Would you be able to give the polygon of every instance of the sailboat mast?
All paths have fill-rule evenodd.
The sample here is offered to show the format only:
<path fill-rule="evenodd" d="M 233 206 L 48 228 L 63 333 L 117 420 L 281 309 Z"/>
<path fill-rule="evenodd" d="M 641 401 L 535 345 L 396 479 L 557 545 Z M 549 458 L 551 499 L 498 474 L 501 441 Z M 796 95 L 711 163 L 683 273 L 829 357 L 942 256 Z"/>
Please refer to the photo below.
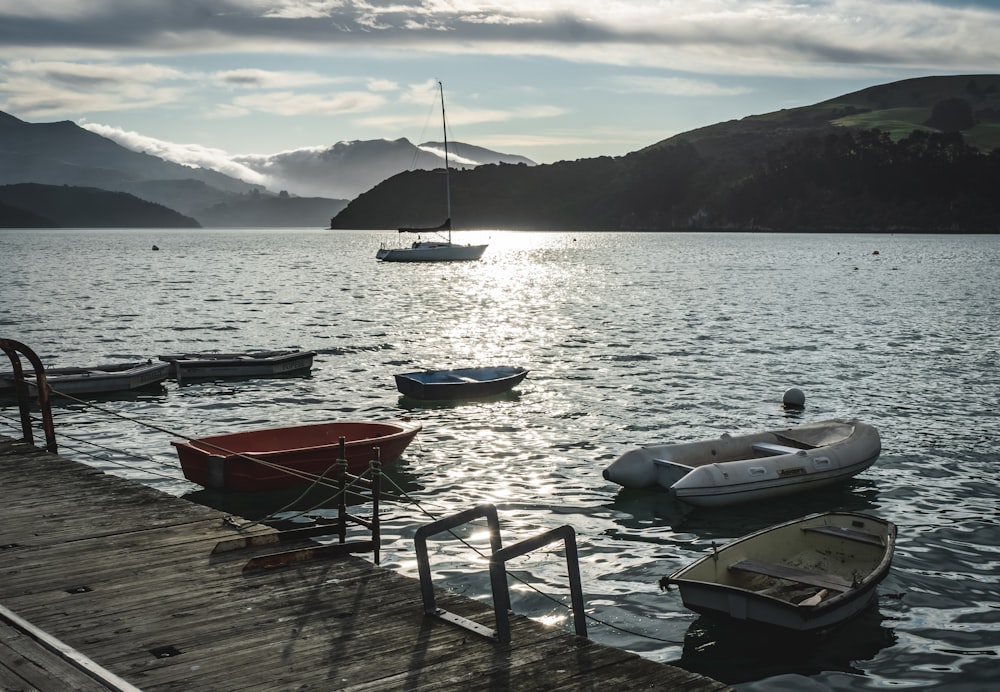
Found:
<path fill-rule="evenodd" d="M 446 200 L 446 205 L 448 228 L 448 240 L 451 241 L 451 205 L 450 182 L 450 172 L 447 131 L 443 85 L 439 79 L 439 87 L 441 102 L 442 122 L 445 159 Z"/>

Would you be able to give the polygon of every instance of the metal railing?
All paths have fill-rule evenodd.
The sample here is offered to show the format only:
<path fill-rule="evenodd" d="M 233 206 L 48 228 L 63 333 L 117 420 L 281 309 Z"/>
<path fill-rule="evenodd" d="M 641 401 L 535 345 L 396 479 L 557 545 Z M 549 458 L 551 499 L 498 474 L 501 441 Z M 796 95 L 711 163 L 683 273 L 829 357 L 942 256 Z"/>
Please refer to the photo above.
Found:
<path fill-rule="evenodd" d="M 497 510 L 494 505 L 485 503 L 423 526 L 416 531 L 414 538 L 424 613 L 504 644 L 511 642 L 510 614 L 511 610 L 509 587 L 505 562 L 560 540 L 564 542 L 575 630 L 576 635 L 587 637 L 585 609 L 574 529 L 568 524 L 504 548 L 501 540 Z M 478 518 L 487 518 L 491 550 L 489 565 L 496 629 L 492 630 L 476 622 L 437 607 L 434 594 L 427 544 L 428 537 L 450 530 Z"/>
<path fill-rule="evenodd" d="M 335 524 L 280 531 L 278 533 L 232 539 L 221 542 L 214 547 L 213 554 L 286 542 L 298 541 L 316 536 L 336 535 L 338 542 L 301 548 L 251 558 L 244 566 L 244 571 L 272 569 L 312 559 L 341 557 L 350 554 L 372 552 L 375 565 L 380 564 L 380 507 L 382 480 L 382 467 L 379 447 L 373 447 L 374 456 L 369 465 L 370 479 L 347 472 L 346 437 L 340 437 L 340 455 L 334 466 L 334 475 L 338 488 L 338 514 Z M 370 518 L 365 518 L 348 511 L 347 496 L 349 492 L 371 501 L 372 513 Z M 369 531 L 367 538 L 348 540 L 348 527 L 351 523 Z M 368 490 L 367 494 L 360 494 L 359 490 Z"/>
<path fill-rule="evenodd" d="M 12 365 L 13 387 L 19 404 L 23 441 L 28 444 L 34 444 L 34 439 L 31 415 L 31 393 L 33 389 L 42 415 L 42 425 L 46 440 L 46 448 L 49 452 L 57 453 L 57 446 L 50 404 L 48 383 L 42 362 L 32 349 L 20 342 L 3 338 L 0 342 L 0 348 L 8 357 Z M 35 382 L 27 382 L 19 354 L 24 355 L 31 364 Z"/>

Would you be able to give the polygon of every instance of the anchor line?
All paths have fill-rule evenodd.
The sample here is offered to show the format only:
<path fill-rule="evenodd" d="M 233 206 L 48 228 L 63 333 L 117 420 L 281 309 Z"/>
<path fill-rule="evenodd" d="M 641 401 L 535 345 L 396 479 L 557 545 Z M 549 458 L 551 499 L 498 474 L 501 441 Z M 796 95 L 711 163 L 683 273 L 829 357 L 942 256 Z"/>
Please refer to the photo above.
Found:
<path fill-rule="evenodd" d="M 334 494 L 314 506 L 295 515 L 301 517 L 333 500 L 339 499 L 340 488 L 330 483 L 325 475 L 333 468 L 333 464 L 322 474 L 314 474 L 293 469 L 244 454 L 232 451 L 210 443 L 198 442 L 226 454 L 274 468 L 311 482 L 299 497 L 279 509 L 260 519 L 241 524 L 235 524 L 238 529 L 243 530 L 263 523 L 290 508 L 310 491 L 319 486 L 335 490 Z M 134 418 L 52 389 L 50 385 L 50 391 L 84 406 L 121 419 L 188 441 L 195 441 L 196 439 L 167 428 Z M 584 614 L 588 621 L 604 626 L 621 633 L 667 644 L 682 644 L 684 642 L 657 637 L 625 628 L 606 621 L 589 614 Z M 427 509 L 389 476 L 384 474 L 382 479 L 387 481 L 399 492 L 403 499 L 407 500 L 423 514 L 435 521 L 440 518 Z M 533 592 L 565 610 L 571 608 L 553 596 L 542 591 L 516 574 L 507 574 Z M 489 556 L 450 529 L 447 531 L 463 545 L 484 559 L 489 560 Z M 368 471 L 354 478 L 345 487 L 345 493 L 360 481 Z"/>

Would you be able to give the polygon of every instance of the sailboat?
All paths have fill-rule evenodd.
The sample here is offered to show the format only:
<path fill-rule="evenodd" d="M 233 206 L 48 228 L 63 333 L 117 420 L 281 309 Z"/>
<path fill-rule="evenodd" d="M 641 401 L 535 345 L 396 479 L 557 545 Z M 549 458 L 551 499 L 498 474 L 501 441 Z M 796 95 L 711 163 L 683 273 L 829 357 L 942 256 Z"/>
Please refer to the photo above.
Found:
<path fill-rule="evenodd" d="M 382 247 L 377 251 L 376 259 L 387 262 L 430 262 L 475 261 L 481 258 L 488 245 L 468 245 L 453 243 L 451 237 L 451 205 L 450 170 L 443 84 L 439 81 L 439 87 L 444 138 L 446 205 L 447 216 L 444 222 L 438 226 L 418 228 L 405 227 L 397 229 L 401 233 L 433 234 L 431 238 L 426 240 L 419 237 L 409 247 L 393 248 Z"/>

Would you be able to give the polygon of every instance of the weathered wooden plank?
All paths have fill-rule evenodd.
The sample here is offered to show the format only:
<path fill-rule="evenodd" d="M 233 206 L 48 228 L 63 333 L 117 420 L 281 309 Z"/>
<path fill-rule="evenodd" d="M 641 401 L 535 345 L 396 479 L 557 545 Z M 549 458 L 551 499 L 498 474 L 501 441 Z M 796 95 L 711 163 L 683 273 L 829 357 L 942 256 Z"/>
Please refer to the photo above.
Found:
<path fill-rule="evenodd" d="M 83 692 L 106 692 L 110 689 L 123 689 L 116 685 L 117 680 L 101 678 L 102 668 L 91 664 L 49 637 L 45 637 L 49 644 L 44 644 L 8 621 L 6 615 L 0 618 L 0 688 L 6 692 L 17 690 L 49 690 L 62 689 Z M 96 675 L 88 674 L 86 670 L 96 671 Z"/>
<path fill-rule="evenodd" d="M 54 456 L 0 439 L 0 480 L 7 504 L 0 530 L 0 563 L 0 601 L 117 675 L 145 690 L 199 690 L 342 689 L 346 690 L 595 689 L 651 687 L 699 690 L 725 689 L 719 683 L 516 616 L 511 619 L 513 642 L 505 646 L 424 614 L 418 583 L 356 557 L 314 560 L 272 570 L 243 572 L 248 558 L 288 547 L 256 548 L 211 555 L 217 541 L 271 529 L 261 528 L 241 532 L 225 522 L 226 515 Z M 46 692 L 77 687 L 64 680 L 37 676 L 29 684 L 16 670 L 25 664 L 19 651 L 0 639 L 0 686 L 32 685 Z M 436 590 L 437 606 L 494 628 L 492 604 Z M 83 584 L 89 592 L 68 593 Z"/>

